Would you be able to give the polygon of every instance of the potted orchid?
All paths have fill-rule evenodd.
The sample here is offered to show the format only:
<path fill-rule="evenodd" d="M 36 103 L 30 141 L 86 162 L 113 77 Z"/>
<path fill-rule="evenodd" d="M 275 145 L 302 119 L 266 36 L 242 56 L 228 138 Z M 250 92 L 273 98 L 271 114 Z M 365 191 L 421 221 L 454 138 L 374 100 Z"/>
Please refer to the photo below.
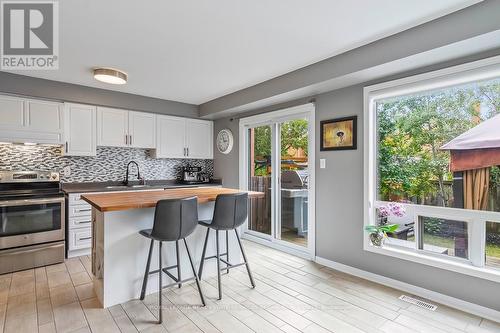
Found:
<path fill-rule="evenodd" d="M 365 231 L 369 232 L 369 237 L 372 245 L 377 246 L 382 246 L 385 238 L 387 238 L 387 233 L 391 233 L 397 230 L 399 226 L 398 224 L 387 224 L 387 220 L 389 216 L 403 217 L 405 215 L 405 211 L 404 207 L 400 204 L 391 202 L 386 205 L 378 207 L 378 216 L 379 220 L 377 225 L 369 225 L 365 227 Z"/>

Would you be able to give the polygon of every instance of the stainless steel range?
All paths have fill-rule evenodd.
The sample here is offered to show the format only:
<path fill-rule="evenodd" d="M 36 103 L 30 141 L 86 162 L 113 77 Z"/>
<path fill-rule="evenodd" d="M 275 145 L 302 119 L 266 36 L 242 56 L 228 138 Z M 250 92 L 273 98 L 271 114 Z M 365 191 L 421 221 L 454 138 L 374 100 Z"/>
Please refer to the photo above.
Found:
<path fill-rule="evenodd" d="M 45 171 L 0 171 L 0 274 L 56 263 L 64 261 L 65 217 L 65 207 L 64 196 L 60 189 L 59 174 L 55 172 Z"/>

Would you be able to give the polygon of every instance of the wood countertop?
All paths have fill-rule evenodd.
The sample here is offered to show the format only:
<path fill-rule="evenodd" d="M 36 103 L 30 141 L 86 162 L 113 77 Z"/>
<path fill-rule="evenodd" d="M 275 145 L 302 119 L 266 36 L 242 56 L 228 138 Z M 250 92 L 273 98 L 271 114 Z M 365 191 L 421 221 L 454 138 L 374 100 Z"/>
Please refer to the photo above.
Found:
<path fill-rule="evenodd" d="M 197 188 L 188 188 L 170 189 L 155 191 L 119 192 L 96 194 L 85 194 L 80 197 L 98 210 L 104 212 L 116 211 L 140 208 L 150 208 L 156 206 L 157 201 L 164 199 L 178 199 L 196 196 L 198 197 L 198 203 L 204 203 L 214 201 L 219 194 L 225 194 L 240 193 L 245 191 L 234 189 L 216 187 L 212 188 L 202 187 Z M 263 197 L 265 193 L 247 191 L 250 197 Z"/>

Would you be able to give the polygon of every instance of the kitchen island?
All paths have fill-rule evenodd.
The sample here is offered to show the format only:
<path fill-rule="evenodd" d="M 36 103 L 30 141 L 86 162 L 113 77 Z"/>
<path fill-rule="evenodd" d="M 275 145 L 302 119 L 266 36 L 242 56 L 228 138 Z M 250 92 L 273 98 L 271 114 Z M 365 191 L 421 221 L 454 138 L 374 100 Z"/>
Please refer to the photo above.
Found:
<path fill-rule="evenodd" d="M 200 220 L 207 220 L 212 218 L 215 200 L 218 194 L 239 193 L 239 190 L 216 187 L 200 187 L 196 188 L 168 189 L 157 191 L 121 192 L 83 195 L 82 198 L 92 206 L 92 272 L 94 276 L 93 280 L 95 292 L 103 307 L 108 307 L 128 301 L 139 297 L 145 269 L 150 240 L 140 235 L 139 230 L 152 228 L 155 206 L 158 201 L 164 199 L 177 199 L 195 196 L 198 198 L 198 215 Z M 187 239 L 188 244 L 196 265 L 198 267 L 201 255 L 206 229 L 199 226 Z M 176 265 L 175 242 L 164 242 L 162 255 L 164 267 Z M 192 276 L 190 265 L 184 248 L 180 247 L 180 254 L 181 274 L 183 279 Z M 240 252 L 236 239 L 230 233 L 229 242 L 229 257 L 231 262 L 240 262 Z M 205 263 L 204 272 L 204 277 L 216 275 L 216 260 L 210 260 Z M 151 274 L 146 294 L 158 292 L 157 274 Z M 207 249 L 207 257 L 215 253 L 215 233 L 211 233 Z M 158 250 L 156 245 L 153 250 L 151 265 L 151 270 L 157 270 Z M 256 192 L 248 192 L 250 197 L 261 197 L 264 193 Z M 164 275 L 164 286 L 173 282 L 168 276 Z M 225 241 L 221 241 L 222 246 L 221 253 L 225 253 Z"/>

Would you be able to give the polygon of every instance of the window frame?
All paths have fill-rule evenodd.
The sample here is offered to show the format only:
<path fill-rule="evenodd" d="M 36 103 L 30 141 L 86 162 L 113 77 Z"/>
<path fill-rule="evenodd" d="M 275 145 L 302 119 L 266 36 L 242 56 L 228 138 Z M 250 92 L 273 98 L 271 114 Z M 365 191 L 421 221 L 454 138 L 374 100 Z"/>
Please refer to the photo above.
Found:
<path fill-rule="evenodd" d="M 377 140 L 376 111 L 375 104 L 379 100 L 426 91 L 500 77 L 500 55 L 464 64 L 426 73 L 364 87 L 364 203 L 364 226 L 376 223 L 375 208 L 387 202 L 377 200 Z M 419 239 L 421 235 L 418 220 L 415 220 L 415 249 L 392 246 L 378 247 L 371 245 L 368 235 L 364 231 L 363 244 L 363 250 L 370 252 L 385 255 L 493 281 L 500 282 L 500 269 L 490 268 L 485 265 L 486 221 L 500 221 L 500 212 L 493 212 L 410 204 L 403 204 L 414 211 L 414 218 L 421 216 L 437 217 L 467 222 L 469 259 L 453 257 L 418 249 Z"/>

